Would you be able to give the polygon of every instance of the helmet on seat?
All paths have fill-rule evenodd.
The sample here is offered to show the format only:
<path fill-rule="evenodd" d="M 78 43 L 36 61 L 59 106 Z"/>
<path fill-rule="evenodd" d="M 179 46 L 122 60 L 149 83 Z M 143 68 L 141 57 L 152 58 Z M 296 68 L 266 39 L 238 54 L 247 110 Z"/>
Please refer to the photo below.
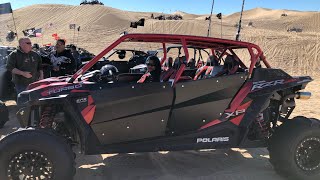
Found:
<path fill-rule="evenodd" d="M 100 69 L 101 77 L 102 80 L 112 81 L 116 80 L 116 76 L 117 76 L 119 72 L 117 68 L 113 65 L 108 64 L 106 65 L 105 65 Z"/>

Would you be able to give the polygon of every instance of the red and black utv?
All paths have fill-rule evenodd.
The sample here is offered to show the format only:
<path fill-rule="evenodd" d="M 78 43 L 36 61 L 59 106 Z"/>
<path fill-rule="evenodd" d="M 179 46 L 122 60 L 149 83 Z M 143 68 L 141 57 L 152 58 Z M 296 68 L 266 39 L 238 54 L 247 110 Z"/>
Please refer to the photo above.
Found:
<path fill-rule="evenodd" d="M 307 99 L 312 95 L 307 92 L 301 92 L 312 79 L 308 76 L 292 77 L 280 69 L 271 68 L 262 51 L 257 45 L 246 42 L 195 36 L 150 34 L 127 34 L 118 39 L 72 76 L 47 79 L 31 84 L 27 90 L 19 94 L 18 104 L 21 108 L 17 114 L 21 125 L 25 128 L 8 135 L 0 141 L 0 179 L 72 179 L 75 172 L 72 146 L 80 145 L 84 154 L 172 151 L 239 147 L 243 148 L 268 147 L 270 154 L 270 160 L 276 171 L 286 176 L 305 180 L 320 179 L 320 125 L 318 120 L 299 116 L 291 119 L 289 117 L 295 107 L 295 99 Z M 138 43 L 147 44 L 160 44 L 164 50 L 170 45 L 181 45 L 184 52 L 179 52 L 177 64 L 162 72 L 161 82 L 145 83 L 136 83 L 143 74 L 123 73 L 111 79 L 102 79 L 99 70 L 85 74 L 104 55 L 123 43 L 138 47 Z M 208 60 L 217 62 L 208 63 L 193 75 L 185 75 L 186 65 L 190 59 L 188 50 L 189 46 L 207 50 L 210 54 Z M 162 64 L 170 57 L 165 50 L 160 64 Z"/>

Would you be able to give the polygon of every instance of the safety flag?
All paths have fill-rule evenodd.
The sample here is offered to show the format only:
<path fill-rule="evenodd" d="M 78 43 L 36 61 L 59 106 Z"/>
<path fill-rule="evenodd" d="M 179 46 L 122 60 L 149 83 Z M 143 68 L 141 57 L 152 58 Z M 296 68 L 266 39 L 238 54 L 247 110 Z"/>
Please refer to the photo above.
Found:
<path fill-rule="evenodd" d="M 145 22 L 145 20 L 146 19 L 142 18 L 138 21 L 137 20 L 137 25 L 140 26 L 144 26 Z"/>
<path fill-rule="evenodd" d="M 42 37 L 42 33 L 36 33 L 35 36 L 38 37 Z"/>
<path fill-rule="evenodd" d="M 137 22 L 131 22 L 130 27 L 133 28 L 137 28 L 138 24 L 137 26 Z"/>
<path fill-rule="evenodd" d="M 60 39 L 60 38 L 57 33 L 53 33 L 55 34 L 52 34 L 53 39 L 56 40 Z"/>
<path fill-rule="evenodd" d="M 219 13 L 215 16 L 219 19 L 222 19 L 222 13 Z"/>
<path fill-rule="evenodd" d="M 12 13 L 12 11 L 11 4 L 9 3 L 2 3 L 4 4 L 0 4 L 0 14 L 8 14 Z"/>
<path fill-rule="evenodd" d="M 42 34 L 42 28 L 37 29 L 33 28 L 31 28 L 29 29 L 24 30 L 22 31 L 24 35 L 24 36 L 31 37 L 40 37 L 42 36 L 41 32 Z"/>
<path fill-rule="evenodd" d="M 24 35 L 24 36 L 29 37 L 34 37 L 34 34 L 35 28 L 30 28 L 22 31 Z"/>
<path fill-rule="evenodd" d="M 76 24 L 69 24 L 69 28 L 71 29 L 75 29 L 76 28 Z"/>

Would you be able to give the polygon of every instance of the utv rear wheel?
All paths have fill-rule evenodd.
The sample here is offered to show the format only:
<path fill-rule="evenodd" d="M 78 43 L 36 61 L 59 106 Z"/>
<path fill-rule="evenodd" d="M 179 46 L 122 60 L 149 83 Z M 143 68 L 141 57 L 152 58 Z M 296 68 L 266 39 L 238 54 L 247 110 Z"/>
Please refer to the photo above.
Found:
<path fill-rule="evenodd" d="M 313 119 L 311 120 L 307 118 L 303 117 L 295 117 L 293 119 L 283 123 L 275 132 L 272 137 L 269 145 L 270 161 L 276 171 L 281 175 L 289 178 L 290 179 L 311 180 L 320 179 L 320 124 L 319 126 L 320 121 Z"/>
<path fill-rule="evenodd" d="M 8 180 L 24 179 L 28 180 L 39 179 L 53 180 L 68 179 L 72 179 L 75 173 L 73 153 L 69 145 L 61 138 L 53 134 L 47 132 L 43 130 L 25 129 L 13 133 L 7 136 L 0 141 L 0 179 L 3 180 L 10 179 Z"/>

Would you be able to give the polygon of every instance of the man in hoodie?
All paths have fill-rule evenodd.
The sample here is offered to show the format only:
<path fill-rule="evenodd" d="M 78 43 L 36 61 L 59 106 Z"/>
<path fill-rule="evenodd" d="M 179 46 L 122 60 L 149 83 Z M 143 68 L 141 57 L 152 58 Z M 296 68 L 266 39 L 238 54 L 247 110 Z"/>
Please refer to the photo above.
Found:
<path fill-rule="evenodd" d="M 29 38 L 20 38 L 19 41 L 19 47 L 8 56 L 8 61 L 6 66 L 7 70 L 12 72 L 13 80 L 16 90 L 18 94 L 26 89 L 29 84 L 41 79 L 43 79 L 42 61 L 41 58 L 36 52 L 32 51 L 32 44 Z"/>

